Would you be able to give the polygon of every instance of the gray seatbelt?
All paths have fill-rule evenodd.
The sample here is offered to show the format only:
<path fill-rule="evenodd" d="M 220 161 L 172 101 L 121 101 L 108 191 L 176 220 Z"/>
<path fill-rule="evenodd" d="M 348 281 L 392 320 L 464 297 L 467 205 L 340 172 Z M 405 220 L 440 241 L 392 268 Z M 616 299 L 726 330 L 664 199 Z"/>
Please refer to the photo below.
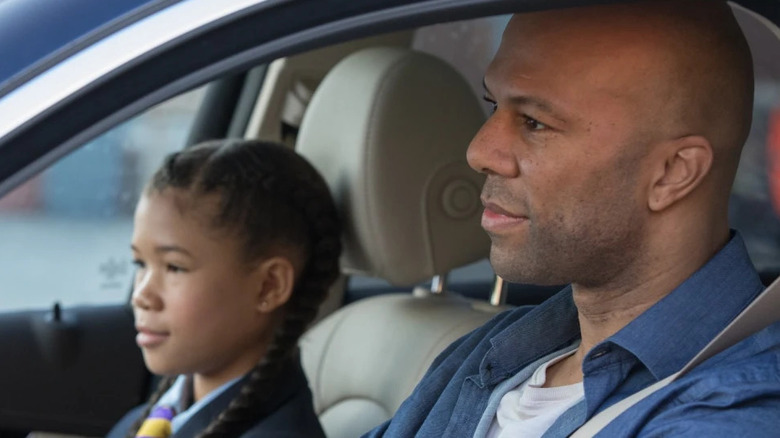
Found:
<path fill-rule="evenodd" d="M 613 420 L 636 403 L 672 382 L 702 362 L 777 321 L 780 321 L 780 279 L 777 279 L 767 288 L 725 328 L 714 338 L 691 360 L 679 371 L 632 395 L 609 407 L 592 418 L 570 436 L 572 438 L 587 438 L 592 437 L 604 428 Z"/>

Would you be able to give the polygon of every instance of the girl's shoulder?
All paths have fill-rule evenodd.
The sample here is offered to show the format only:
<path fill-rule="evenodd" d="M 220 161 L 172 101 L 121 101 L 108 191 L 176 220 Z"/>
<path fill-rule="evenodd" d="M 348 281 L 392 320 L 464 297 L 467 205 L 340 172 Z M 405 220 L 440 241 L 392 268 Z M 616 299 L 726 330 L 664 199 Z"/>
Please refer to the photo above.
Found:
<path fill-rule="evenodd" d="M 127 412 L 114 426 L 106 436 L 106 438 L 125 438 L 130 429 L 130 428 L 144 411 L 145 405 L 140 405 Z"/>
<path fill-rule="evenodd" d="M 251 428 L 243 434 L 241 438 L 247 438 L 271 436 L 289 438 L 325 438 L 325 434 L 314 411 L 313 398 L 303 371 L 298 363 L 285 377 L 288 390 L 284 402 L 278 405 L 272 413 L 261 419 Z"/>
<path fill-rule="evenodd" d="M 256 420 L 251 428 L 240 436 L 245 438 L 270 436 L 296 438 L 326 438 L 314 411 L 312 395 L 299 361 L 294 361 L 278 376 L 279 386 L 269 401 L 271 405 L 265 407 L 273 412 Z M 184 423 L 174 436 L 194 436 L 205 428 L 218 414 L 224 410 L 241 389 L 242 383 L 240 380 L 203 406 Z M 110 431 L 106 438 L 124 438 L 137 419 L 143 414 L 145 405 L 141 405 L 128 412 Z M 265 409 L 257 409 L 261 412 Z"/>

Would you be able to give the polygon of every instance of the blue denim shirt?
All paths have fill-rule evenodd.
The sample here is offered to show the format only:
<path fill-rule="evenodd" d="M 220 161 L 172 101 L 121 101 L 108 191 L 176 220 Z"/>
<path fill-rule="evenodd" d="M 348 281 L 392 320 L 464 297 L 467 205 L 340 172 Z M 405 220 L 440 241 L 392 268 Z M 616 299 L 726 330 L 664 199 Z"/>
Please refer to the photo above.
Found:
<path fill-rule="evenodd" d="M 587 354 L 583 363 L 585 400 L 563 413 L 543 437 L 566 437 L 595 414 L 631 394 L 677 371 L 754 299 L 763 288 L 739 235 L 735 233 L 727 245 L 704 266 L 669 294 L 614 335 L 597 345 Z M 531 371 L 548 356 L 579 343 L 579 328 L 571 288 L 567 287 L 540 306 L 518 308 L 498 315 L 488 323 L 453 343 L 434 362 L 412 394 L 401 406 L 392 419 L 370 432 L 364 437 L 473 437 L 483 415 L 490 416 L 495 408 L 494 390 L 505 381 Z M 686 437 L 778 437 L 780 431 L 780 324 L 774 324 L 705 362 L 678 380 L 633 406 L 599 433 L 603 437 L 659 437 L 663 436 Z M 479 434 L 485 433 L 484 420 Z"/>

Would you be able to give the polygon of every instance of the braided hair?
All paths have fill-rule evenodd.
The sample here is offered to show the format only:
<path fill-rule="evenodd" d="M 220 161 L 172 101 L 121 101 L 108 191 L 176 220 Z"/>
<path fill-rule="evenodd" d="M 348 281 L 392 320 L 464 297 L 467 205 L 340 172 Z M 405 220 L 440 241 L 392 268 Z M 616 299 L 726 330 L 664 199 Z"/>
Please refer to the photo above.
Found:
<path fill-rule="evenodd" d="M 319 173 L 304 159 L 287 147 L 269 142 L 230 139 L 203 143 L 168 156 L 147 187 L 147 193 L 160 192 L 169 188 L 184 190 L 196 201 L 202 196 L 215 194 L 219 196 L 218 211 L 210 217 L 212 226 L 236 234 L 248 260 L 256 260 L 268 255 L 269 249 L 281 245 L 302 249 L 305 261 L 290 298 L 283 308 L 283 318 L 277 326 L 264 356 L 250 372 L 239 394 L 219 416 L 200 434 L 200 438 L 238 436 L 260 418 L 268 413 L 260 409 L 275 389 L 276 376 L 298 353 L 297 342 L 316 314 L 330 287 L 339 274 L 338 259 L 341 251 L 340 226 L 336 208 L 327 186 Z M 133 437 L 153 406 L 175 381 L 174 377 L 164 377 L 128 436 Z"/>

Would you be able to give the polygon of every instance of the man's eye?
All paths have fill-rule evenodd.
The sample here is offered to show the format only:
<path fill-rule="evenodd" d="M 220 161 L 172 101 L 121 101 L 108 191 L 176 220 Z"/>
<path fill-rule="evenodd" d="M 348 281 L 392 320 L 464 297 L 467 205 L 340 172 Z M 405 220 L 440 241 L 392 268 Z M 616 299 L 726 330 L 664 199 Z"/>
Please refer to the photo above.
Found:
<path fill-rule="evenodd" d="M 543 130 L 549 128 L 544 124 L 530 117 L 526 116 L 524 116 L 524 123 L 527 128 L 532 131 L 538 131 Z"/>
<path fill-rule="evenodd" d="M 496 112 L 497 108 L 497 103 L 493 100 L 490 98 L 486 96 L 483 96 L 483 100 L 489 104 L 490 106 L 490 114 L 494 114 Z"/>

